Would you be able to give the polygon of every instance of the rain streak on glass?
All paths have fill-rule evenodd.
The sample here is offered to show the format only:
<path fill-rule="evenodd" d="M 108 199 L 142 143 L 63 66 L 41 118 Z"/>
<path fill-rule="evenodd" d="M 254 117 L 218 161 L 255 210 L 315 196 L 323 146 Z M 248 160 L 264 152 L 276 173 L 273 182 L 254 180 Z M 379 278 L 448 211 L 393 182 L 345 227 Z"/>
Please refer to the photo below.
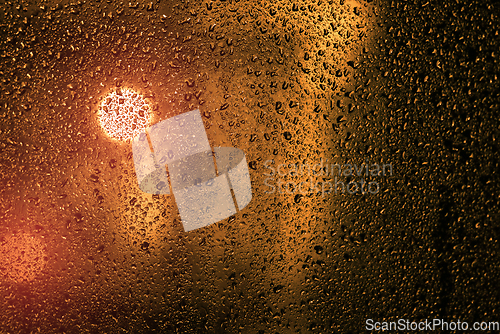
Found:
<path fill-rule="evenodd" d="M 98 116 L 100 125 L 107 135 L 114 139 L 125 141 L 131 139 L 144 130 L 149 125 L 151 116 L 150 107 L 142 96 L 130 89 L 124 87 L 124 89 L 113 91 L 103 100 L 99 108 Z"/>

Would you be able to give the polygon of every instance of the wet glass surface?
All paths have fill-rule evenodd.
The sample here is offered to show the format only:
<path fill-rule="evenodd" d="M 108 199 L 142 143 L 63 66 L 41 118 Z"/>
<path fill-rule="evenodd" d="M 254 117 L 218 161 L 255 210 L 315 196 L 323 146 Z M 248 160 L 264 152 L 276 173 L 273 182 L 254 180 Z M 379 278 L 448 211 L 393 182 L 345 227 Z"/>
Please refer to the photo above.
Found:
<path fill-rule="evenodd" d="M 499 227 L 498 150 L 499 110 L 498 4 L 488 1 L 445 1 L 441 3 L 373 0 L 291 1 L 242 1 L 154 2 L 69 1 L 3 2 L 0 10 L 0 333 L 357 333 L 365 330 L 367 318 L 379 321 L 441 318 L 468 321 L 498 321 L 498 245 Z M 211 148 L 230 147 L 244 151 L 250 177 L 253 198 L 241 211 L 209 226 L 185 232 L 175 196 L 140 191 L 129 134 L 198 108 Z M 131 90 L 136 102 L 121 100 Z"/>

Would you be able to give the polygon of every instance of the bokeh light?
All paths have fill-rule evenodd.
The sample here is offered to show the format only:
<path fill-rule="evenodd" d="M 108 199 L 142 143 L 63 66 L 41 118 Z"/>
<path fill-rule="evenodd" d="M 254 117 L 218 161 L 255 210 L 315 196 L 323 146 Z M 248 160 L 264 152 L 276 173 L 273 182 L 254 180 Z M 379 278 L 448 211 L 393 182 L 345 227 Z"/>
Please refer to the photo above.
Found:
<path fill-rule="evenodd" d="M 31 281 L 42 271 L 46 264 L 47 260 L 44 244 L 39 238 L 26 234 L 11 234 L 0 239 L 0 271 L 3 277 L 11 281 L 18 282 Z"/>
<path fill-rule="evenodd" d="M 99 106 L 98 115 L 100 125 L 107 135 L 114 139 L 125 141 L 131 139 L 143 131 L 150 124 L 151 112 L 149 105 L 141 95 L 130 89 L 124 88 L 111 92 L 108 96 L 107 95 Z"/>

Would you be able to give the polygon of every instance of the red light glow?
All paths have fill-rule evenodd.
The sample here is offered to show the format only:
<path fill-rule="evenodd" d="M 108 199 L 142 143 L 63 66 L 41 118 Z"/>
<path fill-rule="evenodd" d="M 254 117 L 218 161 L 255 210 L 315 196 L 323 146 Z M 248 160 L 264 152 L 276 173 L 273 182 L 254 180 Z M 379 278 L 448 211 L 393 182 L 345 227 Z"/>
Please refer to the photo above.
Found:
<path fill-rule="evenodd" d="M 45 266 L 47 261 L 44 245 L 41 240 L 32 236 L 25 234 L 12 234 L 1 239 L 0 244 L 0 272 L 2 276 L 14 282 L 31 281 L 38 275 Z"/>
<path fill-rule="evenodd" d="M 107 135 L 114 139 L 125 141 L 131 139 L 140 133 L 143 132 L 150 122 L 151 114 L 150 107 L 142 96 L 129 88 L 124 88 L 118 91 L 114 91 L 104 98 L 99 108 L 98 117 L 100 125 Z"/>

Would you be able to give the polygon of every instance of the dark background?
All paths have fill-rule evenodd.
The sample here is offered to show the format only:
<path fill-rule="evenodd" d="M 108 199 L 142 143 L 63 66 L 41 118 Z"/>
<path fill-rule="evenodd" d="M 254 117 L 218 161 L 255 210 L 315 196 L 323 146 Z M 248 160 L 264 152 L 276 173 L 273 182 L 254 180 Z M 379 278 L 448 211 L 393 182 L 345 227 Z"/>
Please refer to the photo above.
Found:
<path fill-rule="evenodd" d="M 498 156 L 500 84 L 498 4 L 493 1 L 338 1 L 326 2 L 255 2 L 221 1 L 190 3 L 52 3 L 3 2 L 0 17 L 0 233 L 3 253 L 10 250 L 7 234 L 26 233 L 44 241 L 47 265 L 33 280 L 18 283 L 8 279 L 8 268 L 3 268 L 0 284 L 0 333 L 355 333 L 364 331 L 366 318 L 378 321 L 414 320 L 440 318 L 449 321 L 499 321 L 499 221 Z M 132 87 L 150 99 L 156 121 L 200 107 L 212 145 L 240 147 L 247 154 L 253 185 L 253 200 L 242 213 L 206 228 L 184 234 L 173 198 L 141 194 L 135 183 L 130 145 L 106 138 L 95 119 L 99 99 L 116 86 Z M 394 174 L 380 180 L 381 190 L 377 195 L 264 194 L 265 160 L 275 159 L 276 163 L 318 162 L 322 158 L 342 162 L 392 163 Z"/>

